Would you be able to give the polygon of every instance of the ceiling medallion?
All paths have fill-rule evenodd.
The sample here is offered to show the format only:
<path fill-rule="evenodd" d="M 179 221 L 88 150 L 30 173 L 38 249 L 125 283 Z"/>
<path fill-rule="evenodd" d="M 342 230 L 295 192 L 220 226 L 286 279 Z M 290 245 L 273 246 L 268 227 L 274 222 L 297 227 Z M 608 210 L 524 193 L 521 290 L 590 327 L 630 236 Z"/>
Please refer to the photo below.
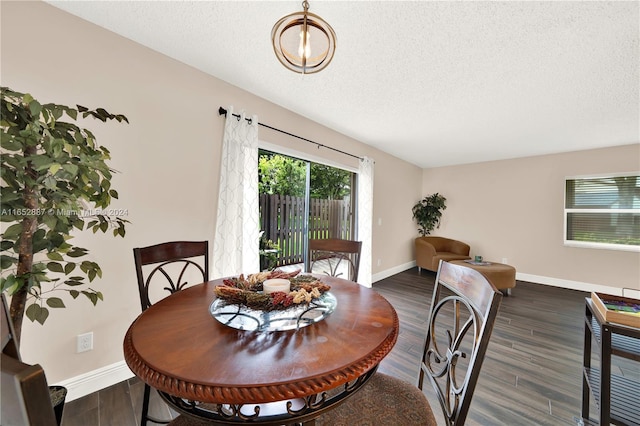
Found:
<path fill-rule="evenodd" d="M 287 68 L 297 73 L 306 74 L 316 73 L 327 67 L 333 58 L 336 46 L 336 35 L 331 26 L 319 16 L 308 12 L 309 4 L 306 0 L 302 4 L 304 10 L 284 16 L 275 24 L 272 30 L 272 44 L 278 60 Z"/>

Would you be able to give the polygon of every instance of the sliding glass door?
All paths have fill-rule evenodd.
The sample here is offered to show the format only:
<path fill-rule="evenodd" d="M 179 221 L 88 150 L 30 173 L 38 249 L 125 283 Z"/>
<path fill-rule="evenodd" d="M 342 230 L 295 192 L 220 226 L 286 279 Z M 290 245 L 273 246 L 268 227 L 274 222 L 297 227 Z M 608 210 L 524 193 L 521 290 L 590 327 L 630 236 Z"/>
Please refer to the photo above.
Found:
<path fill-rule="evenodd" d="M 259 182 L 261 237 L 261 268 L 285 267 L 291 265 L 303 268 L 307 251 L 307 242 L 309 238 L 318 239 L 334 238 L 355 239 L 355 205 L 354 190 L 355 174 L 345 170 L 299 159 L 268 151 L 259 150 Z"/>

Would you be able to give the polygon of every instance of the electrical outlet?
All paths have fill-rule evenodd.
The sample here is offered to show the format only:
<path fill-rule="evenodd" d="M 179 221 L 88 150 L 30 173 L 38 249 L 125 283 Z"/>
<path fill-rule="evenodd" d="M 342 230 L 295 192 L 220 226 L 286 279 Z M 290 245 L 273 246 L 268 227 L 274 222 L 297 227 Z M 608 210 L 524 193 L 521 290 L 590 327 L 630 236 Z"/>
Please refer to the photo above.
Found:
<path fill-rule="evenodd" d="M 502 262 L 503 264 L 507 264 L 508 263 L 508 259 L 505 257 L 506 258 L 502 258 Z"/>
<path fill-rule="evenodd" d="M 377 259 L 377 266 L 381 266 L 381 259 Z"/>
<path fill-rule="evenodd" d="M 90 333 L 80 334 L 82 335 L 77 335 L 77 353 L 79 353 L 89 351 L 93 349 L 93 332 L 88 332 Z"/>

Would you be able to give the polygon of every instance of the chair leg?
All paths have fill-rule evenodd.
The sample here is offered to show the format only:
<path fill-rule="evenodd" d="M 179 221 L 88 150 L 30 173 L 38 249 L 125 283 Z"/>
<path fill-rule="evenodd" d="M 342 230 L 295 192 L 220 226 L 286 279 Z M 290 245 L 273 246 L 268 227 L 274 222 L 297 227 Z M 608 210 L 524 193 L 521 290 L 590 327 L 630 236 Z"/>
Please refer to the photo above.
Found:
<path fill-rule="evenodd" d="M 141 426 L 146 426 L 148 422 L 159 424 L 168 424 L 171 420 L 158 419 L 154 417 L 148 415 L 149 408 L 150 402 L 150 396 L 151 388 L 149 385 L 145 384 L 144 390 L 142 411 L 141 422 Z"/>
<path fill-rule="evenodd" d="M 150 387 L 145 382 L 144 389 L 143 404 L 142 409 L 141 422 L 141 426 L 146 426 L 148 413 L 150 394 Z"/>
<path fill-rule="evenodd" d="M 512 295 L 511 288 L 507 288 L 509 289 L 503 289 L 499 290 L 503 295 L 503 296 L 507 297 Z"/>

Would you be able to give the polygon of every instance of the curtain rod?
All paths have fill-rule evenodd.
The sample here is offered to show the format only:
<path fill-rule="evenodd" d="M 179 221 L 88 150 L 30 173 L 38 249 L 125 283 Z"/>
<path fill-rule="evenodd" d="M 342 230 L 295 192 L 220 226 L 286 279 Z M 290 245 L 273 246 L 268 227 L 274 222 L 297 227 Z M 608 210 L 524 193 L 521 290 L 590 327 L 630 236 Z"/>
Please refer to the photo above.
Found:
<path fill-rule="evenodd" d="M 364 159 L 357 156 L 341 150 L 319 143 L 305 138 L 282 130 L 276 128 L 263 123 L 257 123 L 261 126 L 302 140 L 317 145 L 318 148 L 322 147 L 330 150 L 362 160 Z M 219 107 L 219 115 L 227 116 L 227 111 L 224 107 Z M 239 118 L 242 117 L 238 114 L 231 114 L 235 117 Z M 244 118 L 249 122 L 251 122 L 251 118 Z"/>

